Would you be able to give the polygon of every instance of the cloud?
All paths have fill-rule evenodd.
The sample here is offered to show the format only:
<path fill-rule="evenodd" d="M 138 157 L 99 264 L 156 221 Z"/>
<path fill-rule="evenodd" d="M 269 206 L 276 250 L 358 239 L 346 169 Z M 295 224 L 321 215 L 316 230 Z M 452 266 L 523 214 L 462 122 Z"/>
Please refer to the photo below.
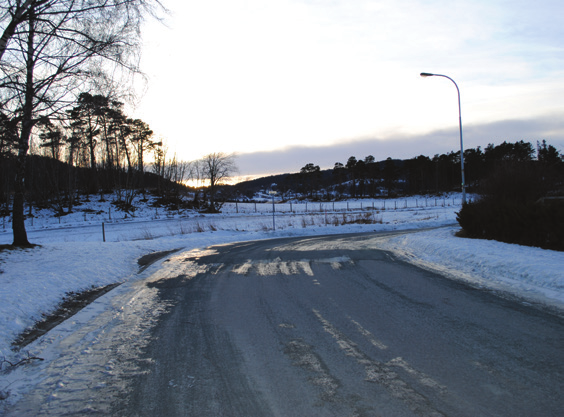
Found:
<path fill-rule="evenodd" d="M 196 159 L 213 151 L 238 152 L 242 174 L 295 171 L 310 161 L 326 168 L 355 154 L 358 159 L 370 154 L 378 158 L 408 158 L 422 154 L 430 156 L 458 149 L 456 91 L 450 81 L 437 79 L 423 80 L 418 73 L 425 71 L 451 75 L 460 86 L 466 147 L 485 146 L 491 142 L 507 140 L 553 140 L 562 139 L 562 129 L 549 118 L 535 122 L 534 117 L 552 112 L 561 112 L 564 81 L 562 46 L 564 27 L 559 20 L 564 10 L 563 0 L 543 0 L 514 4 L 499 1 L 393 0 L 364 1 L 336 0 L 283 0 L 275 2 L 219 0 L 215 2 L 163 0 L 173 12 L 170 31 L 155 23 L 144 30 L 146 44 L 142 65 L 151 82 L 134 117 L 144 119 L 182 159 Z"/>
<path fill-rule="evenodd" d="M 362 160 L 370 154 L 377 160 L 383 160 L 389 157 L 396 159 L 407 159 L 422 155 L 432 157 L 437 154 L 441 154 L 460 150 L 458 127 L 455 128 L 430 132 L 425 134 L 413 135 L 399 134 L 390 136 L 385 139 L 373 137 L 358 138 L 327 146 L 294 146 L 279 150 L 238 154 L 237 161 L 241 176 L 265 175 L 296 172 L 308 163 L 314 163 L 324 169 L 333 167 L 336 162 L 346 163 L 350 155 Z M 554 115 L 527 120 L 506 120 L 483 124 L 463 126 L 464 149 L 480 147 L 484 148 L 492 142 L 495 146 L 505 141 L 512 142 L 523 140 L 536 146 L 537 141 L 545 140 L 564 154 L 564 114 Z"/>

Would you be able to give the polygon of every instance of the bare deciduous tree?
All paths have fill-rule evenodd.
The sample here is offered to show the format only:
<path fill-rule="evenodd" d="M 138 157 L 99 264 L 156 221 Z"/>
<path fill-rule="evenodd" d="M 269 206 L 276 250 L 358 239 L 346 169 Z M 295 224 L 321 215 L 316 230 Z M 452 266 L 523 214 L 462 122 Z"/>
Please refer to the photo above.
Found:
<path fill-rule="evenodd" d="M 103 78 L 106 71 L 115 69 L 136 72 L 140 45 L 140 26 L 143 16 L 159 3 L 155 0 L 25 0 L 7 0 L 0 5 L 0 26 L 4 28 L 0 44 L 0 91 L 3 110 L 10 118 L 18 123 L 19 129 L 15 175 L 13 209 L 14 246 L 29 246 L 24 221 L 24 185 L 25 165 L 32 130 L 37 121 L 44 117 L 49 117 L 63 110 L 74 101 L 74 94 L 79 89 L 85 89 L 92 80 Z"/>
<path fill-rule="evenodd" d="M 204 177 L 209 181 L 209 195 L 210 203 L 209 210 L 212 212 L 217 212 L 219 211 L 216 199 L 217 187 L 238 171 L 235 161 L 235 155 L 221 152 L 216 153 L 210 153 L 202 158 L 202 165 Z"/>
<path fill-rule="evenodd" d="M 35 6 L 39 6 L 38 2 L 34 2 L 34 0 L 27 0 L 22 3 L 21 1 L 10 2 L 6 5 L 0 6 L 0 10 L 2 11 L 3 17 L 2 17 L 6 24 L 0 40 L 0 61 L 2 58 L 7 46 L 8 42 L 14 35 L 18 26 L 26 21 L 28 16 L 27 15 L 33 3 L 36 3 Z M 45 3 L 45 0 L 40 3 Z"/>

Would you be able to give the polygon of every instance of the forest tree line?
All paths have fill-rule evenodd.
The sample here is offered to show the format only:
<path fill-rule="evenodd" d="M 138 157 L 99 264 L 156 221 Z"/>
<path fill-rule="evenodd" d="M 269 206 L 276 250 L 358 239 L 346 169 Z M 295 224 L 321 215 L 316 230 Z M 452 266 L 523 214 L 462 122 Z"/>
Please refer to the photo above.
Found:
<path fill-rule="evenodd" d="M 64 205 L 71 209 L 76 198 L 76 193 L 93 194 L 106 190 L 142 188 L 148 153 L 156 155 L 157 159 L 165 157 L 162 142 L 154 140 L 151 128 L 144 121 L 127 117 L 123 110 L 123 103 L 103 95 L 93 95 L 89 93 L 81 93 L 73 106 L 55 118 L 41 117 L 35 125 L 33 139 L 31 146 L 34 157 L 30 157 L 26 165 L 26 197 L 38 205 L 43 205 L 52 202 L 58 205 L 62 214 Z M 0 204 L 7 211 L 13 189 L 15 166 L 18 149 L 18 121 L 0 113 Z M 163 174 L 164 163 L 157 164 L 159 174 Z"/>
<path fill-rule="evenodd" d="M 131 210 L 133 197 L 150 189 L 165 204 L 185 204 L 180 197 L 187 188 L 185 183 L 189 180 L 203 188 L 210 187 L 206 200 L 198 202 L 198 207 L 214 211 L 218 209 L 215 199 L 215 188 L 236 169 L 233 156 L 220 153 L 212 153 L 194 161 L 179 160 L 175 155 L 167 155 L 167 148 L 162 139 L 157 141 L 148 124 L 142 120 L 129 118 L 124 112 L 123 103 L 105 96 L 81 92 L 74 106 L 67 110 L 65 117 L 40 119 L 35 126 L 30 155 L 27 159 L 25 192 L 28 207 L 52 208 L 58 216 L 71 213 L 81 197 L 113 193 L 116 199 L 115 204 L 125 210 Z M 0 209 L 3 216 L 9 215 L 12 197 L 18 136 L 16 124 L 0 112 Z"/>
<path fill-rule="evenodd" d="M 332 169 L 323 170 L 317 165 L 310 163 L 301 168 L 300 172 L 276 177 L 276 188 L 282 194 L 292 192 L 318 199 L 329 199 L 343 197 L 359 198 L 397 195 L 434 194 L 461 190 L 461 174 L 460 151 L 437 155 L 432 158 L 422 155 L 406 160 L 395 160 L 389 157 L 379 162 L 371 155 L 359 160 L 354 155 L 347 159 L 346 163 L 336 162 Z M 489 144 L 484 149 L 480 147 L 464 150 L 464 158 L 466 187 L 467 191 L 476 191 L 481 181 L 493 175 L 500 168 L 509 165 L 518 165 L 525 169 L 534 166 L 542 170 L 547 186 L 554 189 L 561 185 L 564 178 L 564 163 L 563 156 L 556 148 L 545 141 L 538 141 L 535 145 L 521 140 L 513 143 L 505 142 L 498 145 Z M 246 188 L 256 192 L 258 187 L 270 186 L 263 181 L 251 181 Z"/>

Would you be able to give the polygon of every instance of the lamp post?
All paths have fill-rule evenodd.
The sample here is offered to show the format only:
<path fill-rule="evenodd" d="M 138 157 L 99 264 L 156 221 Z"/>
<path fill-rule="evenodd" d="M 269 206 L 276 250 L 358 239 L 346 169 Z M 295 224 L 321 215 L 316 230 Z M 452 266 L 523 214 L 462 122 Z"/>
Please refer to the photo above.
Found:
<path fill-rule="evenodd" d="M 462 127 L 461 114 L 460 93 L 459 88 L 455 81 L 451 78 L 445 75 L 440 74 L 426 73 L 424 72 L 419 75 L 422 77 L 429 77 L 433 76 L 442 77 L 449 79 L 455 86 L 457 90 L 458 96 L 459 123 L 460 141 L 460 147 L 461 153 L 460 157 L 461 161 L 461 168 L 462 190 L 462 203 L 466 204 L 465 178 L 464 169 L 464 153 L 463 144 Z"/>

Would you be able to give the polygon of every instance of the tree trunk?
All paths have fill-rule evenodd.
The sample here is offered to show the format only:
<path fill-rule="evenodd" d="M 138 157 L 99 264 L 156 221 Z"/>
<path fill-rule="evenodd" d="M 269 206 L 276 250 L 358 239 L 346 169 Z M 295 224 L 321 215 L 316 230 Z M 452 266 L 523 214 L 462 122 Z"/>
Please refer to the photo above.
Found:
<path fill-rule="evenodd" d="M 215 201 L 215 180 L 212 179 L 211 181 L 210 188 L 210 198 L 209 196 L 210 203 L 210 207 L 209 209 L 211 213 L 215 213 L 216 212 Z"/>
<path fill-rule="evenodd" d="M 5 29 L 0 39 L 0 61 L 7 47 L 8 42 L 14 34 L 18 25 L 23 22 L 25 14 L 31 6 L 33 0 L 26 0 L 23 4 L 16 8 L 16 12 L 12 15 L 12 19 Z"/>
<path fill-rule="evenodd" d="M 35 23 L 34 19 L 33 6 L 30 10 L 29 23 L 29 31 L 27 49 L 26 80 L 25 101 L 23 106 L 22 119 L 22 123 L 18 147 L 18 156 L 16 159 L 16 168 L 14 188 L 13 217 L 12 225 L 13 233 L 13 246 L 30 246 L 25 227 L 24 203 L 25 191 L 25 177 L 27 154 L 29 147 L 29 140 L 33 125 L 33 103 L 34 95 L 33 74 L 35 62 L 34 61 L 34 29 Z"/>
<path fill-rule="evenodd" d="M 26 155 L 27 151 L 22 151 L 21 147 L 16 162 L 16 169 L 14 189 L 13 212 L 13 219 L 12 223 L 13 235 L 13 246 L 29 246 L 30 244 L 27 237 L 27 233 L 25 227 L 24 204 L 25 188 L 24 176 L 25 176 Z"/>

